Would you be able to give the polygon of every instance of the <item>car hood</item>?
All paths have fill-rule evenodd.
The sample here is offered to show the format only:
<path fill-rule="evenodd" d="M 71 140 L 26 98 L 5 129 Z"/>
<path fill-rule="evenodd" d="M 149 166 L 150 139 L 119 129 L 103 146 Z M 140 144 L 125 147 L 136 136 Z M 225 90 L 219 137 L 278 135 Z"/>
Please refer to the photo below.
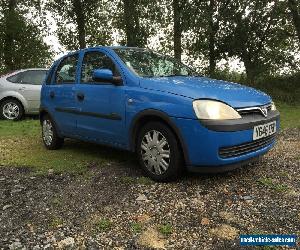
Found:
<path fill-rule="evenodd" d="M 142 78 L 139 85 L 143 88 L 160 91 L 166 92 L 194 99 L 212 99 L 219 100 L 226 103 L 235 108 L 244 107 L 258 106 L 267 104 L 271 102 L 271 98 L 266 94 L 258 90 L 235 83 L 228 82 L 220 80 L 216 80 L 204 77 L 191 77 L 176 76 L 172 77 L 146 78 Z"/>

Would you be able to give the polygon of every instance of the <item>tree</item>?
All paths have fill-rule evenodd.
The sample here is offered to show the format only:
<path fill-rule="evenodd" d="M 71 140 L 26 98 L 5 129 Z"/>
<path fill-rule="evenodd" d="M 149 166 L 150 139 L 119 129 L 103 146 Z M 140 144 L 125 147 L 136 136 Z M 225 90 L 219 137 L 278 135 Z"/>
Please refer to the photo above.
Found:
<path fill-rule="evenodd" d="M 114 2 L 102 0 L 67 0 L 63 2 L 59 0 L 50 0 L 46 2 L 46 8 L 52 15 L 56 22 L 57 28 L 56 33 L 61 44 L 68 50 L 73 50 L 85 48 L 88 44 L 90 46 L 97 45 L 109 45 L 112 41 L 112 24 L 113 16 L 116 11 L 114 8 Z"/>
<path fill-rule="evenodd" d="M 182 45 L 183 33 L 188 30 L 189 30 L 191 22 L 190 22 L 193 15 L 192 14 L 193 10 L 192 12 L 191 6 L 188 0 L 174 0 L 172 1 L 173 21 L 173 49 L 174 57 L 179 61 L 181 61 L 181 57 L 183 52 L 183 43 Z"/>
<path fill-rule="evenodd" d="M 74 14 L 75 14 L 75 19 L 78 32 L 78 40 L 80 49 L 86 48 L 86 44 L 85 37 L 86 33 L 85 28 L 86 24 L 85 19 L 84 6 L 82 1 L 80 0 L 73 0 L 72 2 Z"/>
<path fill-rule="evenodd" d="M 1 1 L 1 10 L 2 14 L 0 16 L 0 58 L 2 71 L 9 71 L 22 68 L 31 67 L 43 67 L 49 64 L 51 56 L 50 48 L 45 43 L 43 40 L 43 33 L 38 24 L 35 24 L 27 15 L 28 8 L 35 8 L 39 5 L 35 1 L 29 2 L 12 0 Z"/>
<path fill-rule="evenodd" d="M 223 31 L 227 29 L 228 22 L 225 22 L 225 18 L 228 14 L 228 9 L 227 8 L 230 0 L 221 1 L 215 0 L 193 0 L 189 11 L 193 17 L 192 23 L 189 28 L 191 32 L 189 39 L 190 46 L 189 47 L 189 55 L 195 58 L 202 58 L 203 61 L 207 61 L 208 64 L 205 70 L 212 78 L 215 74 L 218 60 L 226 57 L 226 53 L 225 49 L 222 45 L 222 41 L 226 33 Z"/>
<path fill-rule="evenodd" d="M 299 45 L 300 43 L 300 5 L 299 3 L 297 4 L 296 0 L 288 0 L 288 6 L 290 10 L 292 17 L 295 29 L 296 29 L 297 34 L 299 41 Z"/>
<path fill-rule="evenodd" d="M 174 52 L 174 56 L 177 60 L 181 61 L 182 48 L 181 39 L 182 33 L 181 18 L 182 20 L 181 13 L 181 7 L 180 0 L 173 0 L 173 5 L 172 3 L 173 11 L 173 34 Z"/>
<path fill-rule="evenodd" d="M 126 45 L 132 47 L 143 47 L 146 43 L 147 36 L 144 29 L 140 26 L 140 14 L 138 7 L 141 3 L 141 1 L 129 0 L 123 0 L 123 17 L 122 21 L 125 23 L 124 27 L 126 38 Z"/>
<path fill-rule="evenodd" d="M 273 67 L 278 66 L 286 61 L 290 59 L 287 54 L 288 48 L 291 48 L 286 31 L 286 24 L 285 24 L 282 5 L 284 3 L 270 0 L 237 0 L 231 2 L 228 6 L 229 11 L 227 17 L 225 18 L 228 23 L 230 23 L 224 31 L 227 34 L 223 40 L 223 47 L 227 52 L 229 57 L 235 56 L 241 59 L 245 66 L 247 77 L 247 81 L 249 84 L 253 84 L 259 76 L 260 76 L 271 71 Z"/>

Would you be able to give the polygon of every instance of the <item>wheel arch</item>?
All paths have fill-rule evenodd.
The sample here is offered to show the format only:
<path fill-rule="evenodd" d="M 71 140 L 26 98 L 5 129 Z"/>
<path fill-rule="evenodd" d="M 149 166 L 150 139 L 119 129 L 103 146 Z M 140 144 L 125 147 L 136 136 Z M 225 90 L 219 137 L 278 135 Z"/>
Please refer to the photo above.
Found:
<path fill-rule="evenodd" d="M 45 115 L 48 115 L 53 122 L 59 136 L 63 137 L 61 132 L 54 118 L 49 111 L 45 108 L 40 108 L 39 113 L 40 126 L 41 124 L 42 126 L 42 120 Z"/>
<path fill-rule="evenodd" d="M 26 105 L 24 103 L 24 101 L 23 101 L 19 98 L 15 96 L 12 96 L 8 95 L 10 96 L 6 96 L 2 98 L 1 97 L 0 104 L 5 101 L 8 100 L 12 99 L 18 101 L 21 105 L 25 114 L 27 112 Z"/>
<path fill-rule="evenodd" d="M 138 133 L 143 126 L 148 122 L 153 121 L 158 121 L 168 126 L 171 130 L 176 136 L 181 148 L 183 155 L 185 163 L 188 164 L 189 162 L 189 158 L 187 148 L 181 133 L 177 126 L 176 125 L 170 118 L 167 114 L 161 111 L 153 109 L 149 109 L 142 111 L 136 115 L 133 119 L 129 130 L 130 148 L 131 152 L 136 150 L 136 143 L 138 135 Z"/>

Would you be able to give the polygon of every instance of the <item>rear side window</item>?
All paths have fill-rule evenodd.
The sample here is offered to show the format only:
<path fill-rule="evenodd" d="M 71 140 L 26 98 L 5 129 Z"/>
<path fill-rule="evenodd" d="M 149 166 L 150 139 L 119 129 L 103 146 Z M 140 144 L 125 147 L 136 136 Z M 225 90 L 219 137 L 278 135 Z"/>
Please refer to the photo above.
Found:
<path fill-rule="evenodd" d="M 43 82 L 45 78 L 47 71 L 37 70 L 31 70 L 29 71 L 28 71 L 21 73 L 20 83 L 22 84 L 26 84 L 41 85 Z"/>
<path fill-rule="evenodd" d="M 70 84 L 75 83 L 76 77 L 76 73 L 78 58 L 78 54 L 70 56 L 69 56 L 63 59 L 59 65 L 56 72 L 55 76 L 55 80 L 56 84 Z"/>
<path fill-rule="evenodd" d="M 114 76 L 120 76 L 120 74 L 116 66 L 110 57 L 109 57 L 103 53 L 98 51 L 92 51 L 94 52 L 89 52 L 85 53 L 81 69 L 81 82 L 84 83 L 92 83 L 94 82 L 92 78 L 93 71 L 96 69 L 110 69 L 113 73 Z"/>
<path fill-rule="evenodd" d="M 19 79 L 21 75 L 21 73 L 18 73 L 14 75 L 7 78 L 8 81 L 14 83 L 18 83 L 19 81 Z"/>
<path fill-rule="evenodd" d="M 23 84 L 40 85 L 42 84 L 45 78 L 47 71 L 45 70 L 30 70 L 22 72 L 7 78 L 8 81 L 15 83 Z"/>

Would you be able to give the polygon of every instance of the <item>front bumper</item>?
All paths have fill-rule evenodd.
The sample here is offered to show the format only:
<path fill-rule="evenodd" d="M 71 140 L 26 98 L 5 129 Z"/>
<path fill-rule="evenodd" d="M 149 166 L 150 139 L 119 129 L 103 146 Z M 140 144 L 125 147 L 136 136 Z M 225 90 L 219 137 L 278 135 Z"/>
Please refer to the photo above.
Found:
<path fill-rule="evenodd" d="M 250 118 L 244 119 L 239 119 L 237 125 L 231 120 L 229 124 L 225 121 L 214 122 L 213 127 L 209 126 L 202 121 L 190 119 L 178 118 L 173 118 L 173 121 L 179 129 L 185 145 L 186 159 L 186 166 L 193 166 L 196 168 L 206 167 L 215 168 L 225 167 L 233 164 L 233 165 L 247 161 L 251 159 L 259 157 L 268 152 L 275 145 L 275 138 L 257 147 L 253 147 L 255 150 L 246 150 L 241 154 L 231 157 L 222 158 L 219 151 L 223 148 L 233 148 L 240 145 L 250 145 L 253 141 L 253 127 L 257 125 L 264 124 L 276 120 L 277 132 L 279 129 L 279 112 L 274 112 L 265 119 L 261 115 L 259 120 L 256 116 L 250 122 Z"/>
<path fill-rule="evenodd" d="M 201 173 L 210 174 L 221 173 L 231 171 L 242 167 L 247 165 L 259 162 L 262 158 L 262 156 L 258 156 L 258 157 L 251 158 L 247 160 L 246 160 L 231 164 L 218 166 L 187 166 L 188 171 L 196 173 Z"/>

